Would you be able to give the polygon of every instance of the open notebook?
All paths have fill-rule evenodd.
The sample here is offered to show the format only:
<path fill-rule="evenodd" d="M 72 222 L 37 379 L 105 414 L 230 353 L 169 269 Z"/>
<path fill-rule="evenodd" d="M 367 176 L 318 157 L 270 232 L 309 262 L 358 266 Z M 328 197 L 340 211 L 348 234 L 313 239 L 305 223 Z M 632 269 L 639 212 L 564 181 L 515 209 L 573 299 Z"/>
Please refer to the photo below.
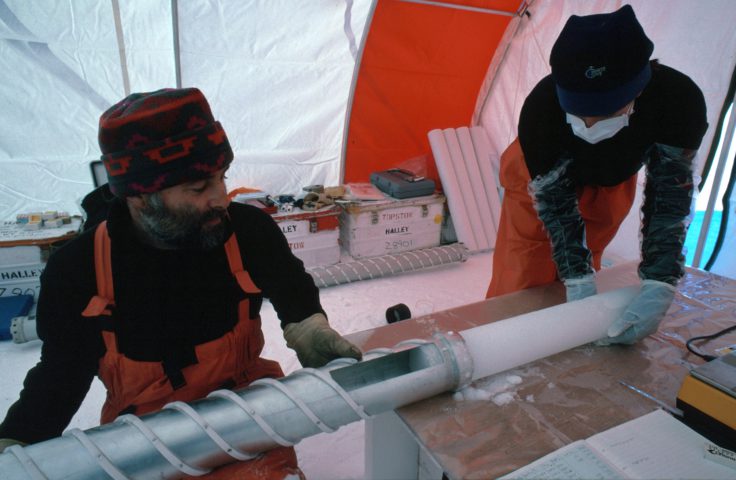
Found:
<path fill-rule="evenodd" d="M 583 440 L 576 441 L 542 458 L 503 477 L 503 479 L 560 479 L 653 479 L 657 478 L 720 479 L 736 479 L 736 462 L 730 467 L 728 457 L 709 452 L 715 447 L 707 439 L 680 422 L 660 409 Z"/>

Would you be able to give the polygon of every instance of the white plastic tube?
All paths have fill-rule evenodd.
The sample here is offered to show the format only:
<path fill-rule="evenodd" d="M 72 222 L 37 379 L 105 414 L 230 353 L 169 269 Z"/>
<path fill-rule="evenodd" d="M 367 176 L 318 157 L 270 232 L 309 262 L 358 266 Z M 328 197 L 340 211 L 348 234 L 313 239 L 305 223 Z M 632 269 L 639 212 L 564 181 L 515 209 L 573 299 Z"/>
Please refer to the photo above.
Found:
<path fill-rule="evenodd" d="M 14 317 L 11 322 L 10 329 L 11 335 L 14 343 L 24 343 L 39 339 L 36 329 L 36 319 L 35 314 L 31 316 L 24 316 Z"/>
<path fill-rule="evenodd" d="M 475 236 L 462 193 L 460 186 L 460 181 L 454 169 L 450 149 L 443 130 L 436 129 L 428 132 L 428 138 L 442 182 L 443 189 L 448 199 L 448 206 L 458 238 L 462 242 L 467 245 L 470 251 L 477 251 L 482 249 Z"/>
<path fill-rule="evenodd" d="M 624 310 L 639 289 L 635 287 L 629 287 L 589 297 L 578 301 L 567 303 L 506 319 L 459 332 L 464 341 L 474 364 L 473 380 L 482 378 L 588 343 L 598 340 L 606 336 L 607 329 Z"/>

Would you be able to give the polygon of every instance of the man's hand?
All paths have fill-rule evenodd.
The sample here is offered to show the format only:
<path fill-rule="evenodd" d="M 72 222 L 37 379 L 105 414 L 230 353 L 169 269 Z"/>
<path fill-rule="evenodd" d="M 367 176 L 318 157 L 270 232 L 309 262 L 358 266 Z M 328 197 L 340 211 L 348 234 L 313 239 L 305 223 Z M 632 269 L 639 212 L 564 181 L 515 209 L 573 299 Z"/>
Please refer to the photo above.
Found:
<path fill-rule="evenodd" d="M 640 291 L 620 317 L 614 321 L 607 331 L 608 336 L 596 342 L 600 345 L 621 344 L 632 344 L 656 331 L 659 324 L 669 308 L 674 298 L 676 288 L 671 284 L 654 280 L 643 280 Z"/>
<path fill-rule="evenodd" d="M 317 313 L 298 323 L 292 323 L 287 325 L 284 330 L 284 337 L 287 342 L 287 346 L 296 351 L 299 360 L 303 367 L 319 368 L 335 358 L 348 357 L 360 360 L 362 356 L 361 351 L 354 345 L 346 340 L 337 332 L 330 327 L 325 316 L 321 313 Z"/>
<path fill-rule="evenodd" d="M 566 288 L 566 298 L 567 302 L 570 302 L 583 299 L 596 294 L 597 292 L 596 286 L 594 278 L 594 274 L 589 274 L 581 277 L 567 279 L 563 282 Z"/>
<path fill-rule="evenodd" d="M 0 453 L 1 453 L 7 448 L 13 445 L 19 445 L 23 446 L 26 445 L 22 442 L 13 439 L 5 438 L 1 438 L 0 441 Z"/>

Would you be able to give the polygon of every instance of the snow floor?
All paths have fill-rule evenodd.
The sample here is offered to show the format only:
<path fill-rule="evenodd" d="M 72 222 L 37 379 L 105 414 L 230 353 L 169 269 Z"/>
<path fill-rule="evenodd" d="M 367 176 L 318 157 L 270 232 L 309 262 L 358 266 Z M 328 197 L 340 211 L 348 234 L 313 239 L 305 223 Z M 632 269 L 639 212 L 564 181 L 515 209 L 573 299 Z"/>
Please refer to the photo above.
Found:
<path fill-rule="evenodd" d="M 321 299 L 332 326 L 343 335 L 384 325 L 386 308 L 402 302 L 410 308 L 413 318 L 484 299 L 491 273 L 492 253 L 470 255 L 466 262 L 445 265 L 410 273 L 321 289 Z M 337 479 L 346 480 L 364 478 L 364 422 L 357 422 L 343 427 L 331 434 L 321 434 L 305 439 L 296 446 L 300 465 L 308 479 L 325 480 Z M 4 417 L 9 406 L 17 400 L 26 372 L 38 361 L 40 354 L 40 342 L 36 341 L 24 344 L 17 344 L 3 340 L 0 344 L 0 363 L 2 370 L 0 377 L 0 417 Z M 300 368 L 295 353 L 286 347 L 275 312 L 268 302 L 264 302 L 261 312 L 266 343 L 263 356 L 279 361 L 286 374 Z M 69 426 L 84 429 L 98 425 L 100 408 L 104 400 L 104 388 L 96 379 L 87 397 Z"/>

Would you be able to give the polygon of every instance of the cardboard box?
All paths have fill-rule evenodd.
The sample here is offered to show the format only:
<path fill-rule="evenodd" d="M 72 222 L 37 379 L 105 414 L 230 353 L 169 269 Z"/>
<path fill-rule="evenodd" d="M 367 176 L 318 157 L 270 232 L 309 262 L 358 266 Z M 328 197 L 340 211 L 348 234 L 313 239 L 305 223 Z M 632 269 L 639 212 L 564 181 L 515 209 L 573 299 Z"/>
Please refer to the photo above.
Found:
<path fill-rule="evenodd" d="M 82 220 L 80 216 L 69 217 L 65 212 L 46 212 L 45 217 L 49 219 L 58 219 L 62 213 L 69 222 L 59 225 L 46 227 L 31 231 L 26 229 L 27 224 L 10 221 L 0 221 L 0 297 L 6 297 L 22 295 L 33 296 L 34 303 L 30 312 L 34 314 L 40 290 L 40 277 L 46 265 L 46 261 L 56 248 L 75 237 L 81 229 Z M 37 216 L 39 221 L 44 217 L 44 212 L 28 214 L 28 221 Z"/>
<path fill-rule="evenodd" d="M 10 265 L 39 263 L 47 259 L 49 254 L 48 250 L 49 250 L 48 246 L 32 245 L 17 245 L 19 246 L 0 247 L 0 268 Z"/>
<path fill-rule="evenodd" d="M 354 258 L 363 258 L 438 246 L 440 242 L 440 233 L 443 217 L 445 197 L 437 194 L 402 200 L 389 200 L 373 202 L 368 201 L 342 204 L 343 211 L 340 216 L 340 238 L 345 249 Z"/>
<path fill-rule="evenodd" d="M 337 206 L 331 205 L 315 211 L 305 211 L 298 209 L 288 213 L 280 212 L 272 215 L 284 234 L 293 253 L 304 262 L 305 268 L 336 264 L 340 259 L 339 226 L 338 217 L 341 211 Z"/>

